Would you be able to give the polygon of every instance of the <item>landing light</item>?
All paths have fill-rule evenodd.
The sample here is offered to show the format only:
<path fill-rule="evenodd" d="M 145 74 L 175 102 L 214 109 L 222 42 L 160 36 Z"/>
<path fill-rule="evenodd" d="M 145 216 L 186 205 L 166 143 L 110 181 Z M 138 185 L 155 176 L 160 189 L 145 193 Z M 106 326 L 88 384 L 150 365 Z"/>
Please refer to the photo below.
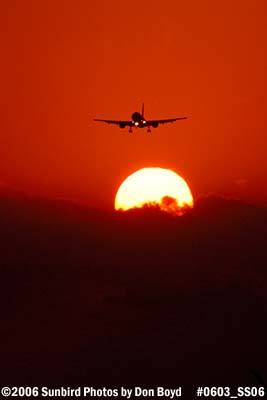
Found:
<path fill-rule="evenodd" d="M 133 123 L 136 125 L 134 126 L 138 126 L 138 122 Z"/>
<path fill-rule="evenodd" d="M 145 124 L 146 122 L 147 121 L 143 120 L 142 123 Z"/>

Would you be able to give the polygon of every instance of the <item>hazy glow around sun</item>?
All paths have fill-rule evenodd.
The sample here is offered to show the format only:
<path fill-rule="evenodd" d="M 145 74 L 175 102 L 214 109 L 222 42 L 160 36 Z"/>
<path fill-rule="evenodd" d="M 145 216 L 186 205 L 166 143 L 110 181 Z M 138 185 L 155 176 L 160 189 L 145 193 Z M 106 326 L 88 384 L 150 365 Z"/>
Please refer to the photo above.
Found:
<path fill-rule="evenodd" d="M 181 209 L 184 207 L 193 207 L 193 198 L 190 190 L 185 180 L 172 170 L 160 168 L 144 168 L 135 172 L 127 177 L 120 186 L 117 192 L 115 200 L 115 210 L 126 210 L 137 207 L 141 207 L 146 204 L 156 204 L 165 211 L 173 212 L 174 209 Z M 165 201 L 167 197 L 169 200 Z"/>

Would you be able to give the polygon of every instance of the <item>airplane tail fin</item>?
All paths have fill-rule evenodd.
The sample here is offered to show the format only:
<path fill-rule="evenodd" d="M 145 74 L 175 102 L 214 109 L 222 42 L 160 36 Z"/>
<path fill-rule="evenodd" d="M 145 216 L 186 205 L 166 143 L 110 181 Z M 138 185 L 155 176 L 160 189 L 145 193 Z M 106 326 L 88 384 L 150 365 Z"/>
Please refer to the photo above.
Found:
<path fill-rule="evenodd" d="M 142 103 L 142 118 L 144 118 L 144 103 Z"/>

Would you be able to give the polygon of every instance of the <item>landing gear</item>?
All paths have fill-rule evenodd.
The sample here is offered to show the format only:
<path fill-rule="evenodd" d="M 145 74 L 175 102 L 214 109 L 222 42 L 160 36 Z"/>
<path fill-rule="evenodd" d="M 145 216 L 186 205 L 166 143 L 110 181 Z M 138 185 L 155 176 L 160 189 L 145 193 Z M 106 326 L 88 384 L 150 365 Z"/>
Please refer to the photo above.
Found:
<path fill-rule="evenodd" d="M 131 127 L 130 126 L 129 133 L 133 133 L 133 131 Z"/>
<path fill-rule="evenodd" d="M 151 130 L 149 126 L 147 132 L 150 133 L 151 133 Z"/>

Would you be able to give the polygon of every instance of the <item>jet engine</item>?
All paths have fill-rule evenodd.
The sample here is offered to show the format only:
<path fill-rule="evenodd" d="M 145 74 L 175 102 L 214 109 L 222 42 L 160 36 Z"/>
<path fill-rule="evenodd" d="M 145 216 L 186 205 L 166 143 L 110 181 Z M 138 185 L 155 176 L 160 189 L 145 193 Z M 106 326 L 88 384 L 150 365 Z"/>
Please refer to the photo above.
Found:
<path fill-rule="evenodd" d="M 119 126 L 121 129 L 125 128 L 126 125 L 124 123 L 120 123 Z"/>
<path fill-rule="evenodd" d="M 158 126 L 158 122 L 153 122 L 152 124 L 153 128 L 157 128 Z"/>

